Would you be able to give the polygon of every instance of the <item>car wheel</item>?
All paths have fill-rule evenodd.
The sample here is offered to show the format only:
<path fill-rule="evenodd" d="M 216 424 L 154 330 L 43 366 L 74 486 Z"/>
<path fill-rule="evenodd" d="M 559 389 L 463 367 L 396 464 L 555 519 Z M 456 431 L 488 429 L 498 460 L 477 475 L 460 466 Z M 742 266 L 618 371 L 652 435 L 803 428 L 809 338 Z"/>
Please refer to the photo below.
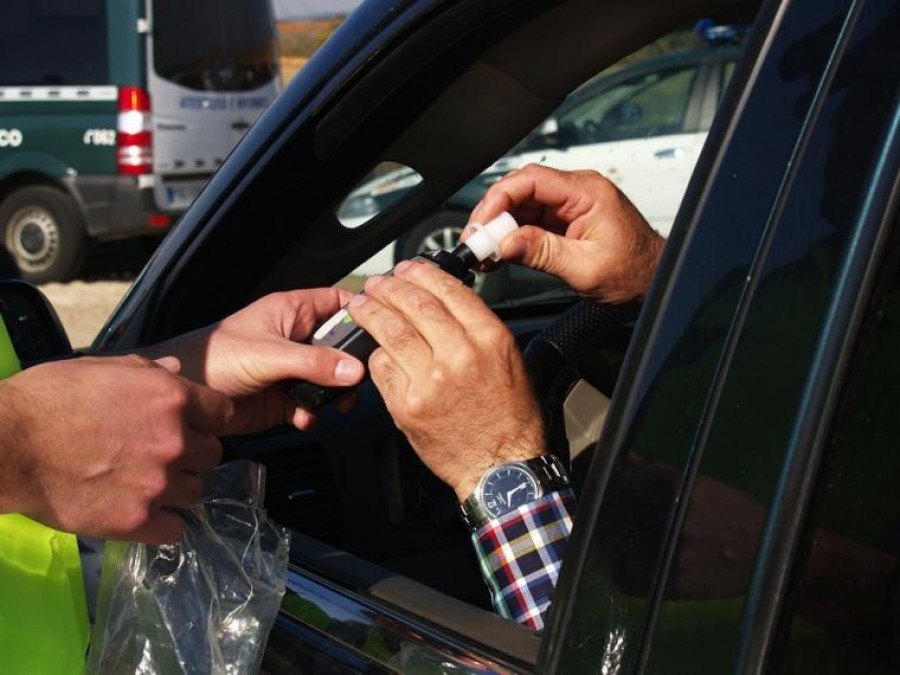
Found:
<path fill-rule="evenodd" d="M 74 199 L 58 189 L 47 186 L 28 186 L 11 193 L 0 205 L 0 224 L 3 228 L 4 240 L 7 249 L 16 261 L 23 278 L 34 283 L 69 280 L 82 269 L 87 250 L 87 240 L 82 216 Z"/>
<path fill-rule="evenodd" d="M 424 251 L 443 249 L 450 250 L 456 246 L 467 221 L 466 215 L 461 212 L 449 211 L 441 211 L 426 218 L 413 229 L 405 239 L 399 249 L 399 260 L 408 259 Z M 503 267 L 488 274 L 476 272 L 473 288 L 486 302 L 493 302 L 502 298 L 507 288 L 509 280 L 507 270 Z"/>

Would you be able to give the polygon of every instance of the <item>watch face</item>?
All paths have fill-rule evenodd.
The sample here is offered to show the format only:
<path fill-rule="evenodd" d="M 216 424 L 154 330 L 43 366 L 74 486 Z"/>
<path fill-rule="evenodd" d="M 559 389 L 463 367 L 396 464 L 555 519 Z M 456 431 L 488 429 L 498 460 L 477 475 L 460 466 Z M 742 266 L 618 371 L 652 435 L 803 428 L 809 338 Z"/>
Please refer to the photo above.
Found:
<path fill-rule="evenodd" d="M 481 503 L 489 514 L 494 517 L 504 514 L 521 505 L 534 500 L 538 495 L 538 484 L 530 472 L 520 467 L 507 465 L 494 470 L 485 478 L 481 492 Z"/>

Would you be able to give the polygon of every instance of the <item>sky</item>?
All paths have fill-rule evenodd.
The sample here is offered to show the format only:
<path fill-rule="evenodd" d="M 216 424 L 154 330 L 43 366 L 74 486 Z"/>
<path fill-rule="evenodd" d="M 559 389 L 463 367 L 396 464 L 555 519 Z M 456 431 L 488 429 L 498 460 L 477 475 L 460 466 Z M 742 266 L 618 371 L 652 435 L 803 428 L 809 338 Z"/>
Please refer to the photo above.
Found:
<path fill-rule="evenodd" d="M 350 13 L 362 0 L 272 0 L 277 19 L 299 19 L 311 17 L 326 16 Z"/>

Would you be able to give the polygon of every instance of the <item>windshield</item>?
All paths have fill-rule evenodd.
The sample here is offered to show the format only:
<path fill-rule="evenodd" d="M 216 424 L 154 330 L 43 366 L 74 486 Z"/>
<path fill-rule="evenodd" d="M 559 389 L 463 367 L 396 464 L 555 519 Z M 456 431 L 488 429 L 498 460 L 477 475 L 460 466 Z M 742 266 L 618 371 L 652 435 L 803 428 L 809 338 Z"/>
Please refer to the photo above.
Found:
<path fill-rule="evenodd" d="M 0 86 L 26 86 L 99 85 L 108 83 L 107 40 L 107 21 L 105 4 L 97 0 L 3 0 L 0 22 Z"/>
<path fill-rule="evenodd" d="M 153 25 L 153 58 L 156 72 L 163 78 L 187 88 L 204 91 L 242 91 L 256 89 L 272 81 L 276 74 L 274 55 L 274 32 L 268 0 L 192 0 L 188 2 L 159 2 L 154 4 Z"/>

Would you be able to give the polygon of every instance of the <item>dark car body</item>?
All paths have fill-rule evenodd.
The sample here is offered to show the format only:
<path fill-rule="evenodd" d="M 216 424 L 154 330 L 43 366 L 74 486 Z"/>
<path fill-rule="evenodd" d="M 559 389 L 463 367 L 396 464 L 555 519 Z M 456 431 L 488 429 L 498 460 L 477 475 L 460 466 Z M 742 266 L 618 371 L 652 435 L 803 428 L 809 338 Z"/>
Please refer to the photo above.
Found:
<path fill-rule="evenodd" d="M 892 672 L 897 668 L 896 603 L 898 432 L 898 177 L 900 173 L 900 1 L 772 0 L 763 5 L 699 161 L 619 372 L 603 433 L 580 489 L 578 514 L 546 630 L 539 636 L 492 614 L 452 495 L 424 470 L 387 417 L 375 390 L 366 385 L 349 417 L 328 409 L 315 432 L 284 429 L 227 441 L 228 455 L 259 459 L 269 468 L 268 505 L 272 515 L 295 531 L 287 596 L 268 645 L 265 672 L 579 672 L 628 673 Z M 412 225 L 526 135 L 578 84 L 635 48 L 701 15 L 746 18 L 745 8 L 726 3 L 469 0 L 365 2 L 254 126 L 159 249 L 96 342 L 97 350 L 121 349 L 157 341 L 216 320 L 269 291 L 333 283 Z M 424 177 L 423 187 L 353 232 L 337 223 L 334 209 L 377 162 L 389 160 L 413 167 Z M 523 343 L 552 322 L 562 307 L 539 303 L 504 309 L 501 315 Z M 603 388 L 596 349 L 618 369 L 624 344 L 621 327 L 606 331 L 581 361 L 582 377 Z"/>

